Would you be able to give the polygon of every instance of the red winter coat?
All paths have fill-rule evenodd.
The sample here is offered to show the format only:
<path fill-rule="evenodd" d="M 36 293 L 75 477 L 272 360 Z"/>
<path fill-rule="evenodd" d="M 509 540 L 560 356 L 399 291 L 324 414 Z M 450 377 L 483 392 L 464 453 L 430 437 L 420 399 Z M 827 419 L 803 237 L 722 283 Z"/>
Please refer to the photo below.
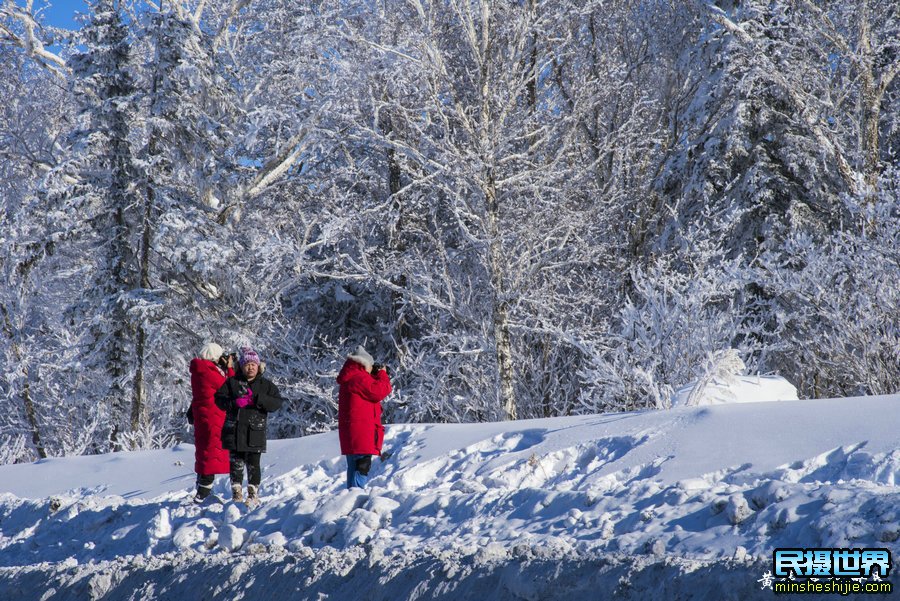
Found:
<path fill-rule="evenodd" d="M 386 371 L 380 371 L 374 376 L 368 373 L 362 365 L 348 358 L 337 378 L 339 389 L 339 404 L 338 419 L 341 454 L 348 455 L 375 455 L 381 453 L 384 434 L 384 428 L 381 422 L 382 408 L 380 402 L 393 391 Z"/>
<path fill-rule="evenodd" d="M 195 450 L 195 472 L 202 475 L 227 474 L 230 470 L 230 452 L 222 448 L 221 433 L 225 419 L 225 412 L 214 403 L 214 394 L 234 372 L 230 368 L 225 375 L 214 362 L 194 357 L 190 364 L 192 395 L 191 409 L 194 420 Z"/>

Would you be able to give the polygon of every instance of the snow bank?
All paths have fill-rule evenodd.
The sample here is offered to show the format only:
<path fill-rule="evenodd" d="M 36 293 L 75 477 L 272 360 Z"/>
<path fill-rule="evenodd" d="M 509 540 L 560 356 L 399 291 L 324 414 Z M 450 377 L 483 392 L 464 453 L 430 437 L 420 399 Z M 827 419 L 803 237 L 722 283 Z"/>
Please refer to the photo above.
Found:
<path fill-rule="evenodd" d="M 704 386 L 702 393 L 697 396 L 698 400 L 697 406 L 739 403 L 770 402 L 775 401 L 798 401 L 798 392 L 795 386 L 785 379 L 779 376 L 732 376 L 726 380 L 715 379 Z M 670 403 L 674 407 L 687 406 L 688 402 L 698 383 L 693 382 L 675 391 Z"/>
<path fill-rule="evenodd" d="M 46 583 L 39 594 L 16 599 L 126 599 L 183 598 L 194 582 L 213 598 L 239 599 L 266 583 L 269 599 L 311 598 L 359 589 L 385 591 L 371 598 L 562 598 L 598 590 L 617 590 L 621 598 L 680 598 L 638 595 L 654 582 L 677 588 L 691 583 L 721 588 L 725 574 L 739 579 L 725 587 L 749 599 L 777 547 L 886 547 L 897 555 L 900 526 L 897 482 L 900 477 L 900 432 L 890 418 L 900 397 L 889 397 L 724 405 L 650 412 L 469 425 L 389 425 L 386 446 L 395 453 L 387 462 L 375 462 L 369 490 L 344 490 L 344 467 L 335 433 L 273 442 L 263 460 L 262 505 L 254 510 L 230 503 L 192 506 L 192 449 L 188 444 L 171 450 L 49 460 L 0 468 L 0 578 L 11 592 Z M 225 476 L 213 488 L 219 496 L 229 496 Z"/>
<path fill-rule="evenodd" d="M 623 601 L 645 601 L 649 599 L 691 599 L 695 601 L 744 601 L 756 598 L 772 600 L 772 591 L 761 592 L 756 580 L 766 567 L 734 559 L 716 563 L 642 557 L 594 557 L 573 553 L 560 555 L 537 548 L 517 548 L 491 560 L 455 552 L 429 549 L 388 558 L 373 558 L 367 549 L 338 550 L 327 548 L 315 553 L 289 553 L 247 554 L 216 557 L 161 556 L 148 558 L 136 557 L 56 569 L 45 566 L 0 569 L 4 598 L 52 601 L 163 599 L 213 599 L 226 601 L 275 600 L 308 601 L 337 600 L 395 601 L 436 598 L 445 601 L 536 601 L 544 599 L 594 599 L 613 598 Z"/>

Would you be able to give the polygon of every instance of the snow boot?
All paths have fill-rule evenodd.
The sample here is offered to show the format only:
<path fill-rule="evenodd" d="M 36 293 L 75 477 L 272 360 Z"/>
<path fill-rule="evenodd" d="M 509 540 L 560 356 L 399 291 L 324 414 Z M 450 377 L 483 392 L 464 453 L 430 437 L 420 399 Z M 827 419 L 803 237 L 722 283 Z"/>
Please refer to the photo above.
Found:
<path fill-rule="evenodd" d="M 232 500 L 235 502 L 243 502 L 244 498 L 241 484 L 232 484 L 231 488 L 232 494 Z"/>
<path fill-rule="evenodd" d="M 196 504 L 202 504 L 206 498 L 210 495 L 212 490 L 212 486 L 207 486 L 199 485 L 196 493 L 192 500 Z"/>
<path fill-rule="evenodd" d="M 247 496 L 246 503 L 249 508 L 253 508 L 259 505 L 258 486 L 254 485 L 248 485 L 248 492 Z"/>

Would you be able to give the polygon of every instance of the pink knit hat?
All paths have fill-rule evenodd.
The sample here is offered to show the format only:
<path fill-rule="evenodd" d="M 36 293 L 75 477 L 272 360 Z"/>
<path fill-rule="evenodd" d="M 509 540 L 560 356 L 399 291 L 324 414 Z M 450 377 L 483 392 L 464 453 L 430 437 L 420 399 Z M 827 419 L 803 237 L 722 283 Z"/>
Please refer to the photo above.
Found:
<path fill-rule="evenodd" d="M 260 359 L 258 354 L 250 347 L 241 347 L 239 353 L 239 365 L 243 368 L 246 364 L 253 363 L 260 364 Z"/>

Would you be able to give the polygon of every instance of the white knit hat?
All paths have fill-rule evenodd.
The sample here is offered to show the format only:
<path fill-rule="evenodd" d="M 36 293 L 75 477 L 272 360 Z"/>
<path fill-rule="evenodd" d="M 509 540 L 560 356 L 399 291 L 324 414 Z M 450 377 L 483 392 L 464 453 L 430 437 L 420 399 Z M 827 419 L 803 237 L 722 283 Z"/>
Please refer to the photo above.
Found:
<path fill-rule="evenodd" d="M 212 342 L 208 342 L 201 348 L 199 356 L 202 359 L 208 360 L 213 362 L 217 362 L 224 352 L 221 346 Z"/>
<path fill-rule="evenodd" d="M 354 353 L 348 355 L 348 358 L 357 362 L 366 367 L 371 368 L 374 364 L 374 360 L 372 356 L 366 351 L 362 345 L 359 345 Z"/>

